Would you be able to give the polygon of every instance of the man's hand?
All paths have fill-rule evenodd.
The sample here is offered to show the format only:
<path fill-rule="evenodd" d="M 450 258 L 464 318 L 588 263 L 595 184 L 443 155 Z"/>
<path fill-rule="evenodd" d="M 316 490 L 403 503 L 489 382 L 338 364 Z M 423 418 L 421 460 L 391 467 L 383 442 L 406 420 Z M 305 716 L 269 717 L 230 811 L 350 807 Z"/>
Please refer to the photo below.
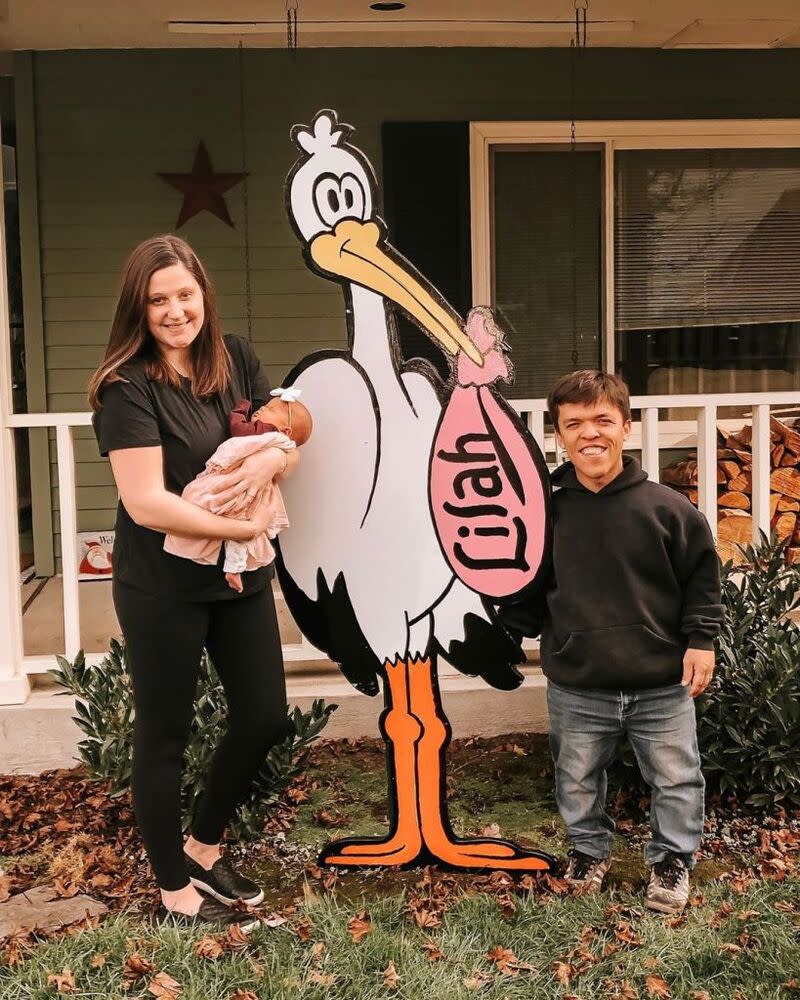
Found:
<path fill-rule="evenodd" d="M 683 675 L 681 683 L 684 686 L 690 685 L 690 694 L 693 699 L 705 690 L 712 678 L 715 664 L 715 655 L 713 650 L 703 650 L 688 648 L 684 656 L 683 663 Z"/>

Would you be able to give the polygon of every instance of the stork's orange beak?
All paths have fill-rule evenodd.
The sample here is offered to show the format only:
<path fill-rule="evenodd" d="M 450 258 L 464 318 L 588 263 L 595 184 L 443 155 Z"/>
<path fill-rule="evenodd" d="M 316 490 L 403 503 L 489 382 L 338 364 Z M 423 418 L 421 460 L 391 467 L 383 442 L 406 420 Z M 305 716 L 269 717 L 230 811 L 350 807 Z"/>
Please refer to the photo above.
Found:
<path fill-rule="evenodd" d="M 341 277 L 374 291 L 394 302 L 415 319 L 424 330 L 447 351 L 455 356 L 461 348 L 478 366 L 483 366 L 483 356 L 462 329 L 455 314 L 438 300 L 432 287 L 379 246 L 382 232 L 375 222 L 344 219 L 337 224 L 333 232 L 323 233 L 313 239 L 310 245 L 311 257 L 320 269 L 332 275 Z"/>

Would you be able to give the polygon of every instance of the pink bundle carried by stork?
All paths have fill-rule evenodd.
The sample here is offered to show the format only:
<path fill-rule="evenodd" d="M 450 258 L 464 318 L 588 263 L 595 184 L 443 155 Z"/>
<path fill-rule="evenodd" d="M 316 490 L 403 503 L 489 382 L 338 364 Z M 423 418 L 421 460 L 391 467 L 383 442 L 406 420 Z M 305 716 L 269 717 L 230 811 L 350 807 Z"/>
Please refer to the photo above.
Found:
<path fill-rule="evenodd" d="M 467 317 L 466 332 L 483 357 L 482 367 L 460 351 L 456 366 L 456 383 L 441 416 L 431 452 L 430 501 L 437 534 L 444 553 L 455 575 L 471 589 L 485 596 L 501 600 L 518 594 L 533 582 L 542 564 L 547 537 L 547 498 L 541 472 L 542 458 L 521 420 L 498 393 L 497 382 L 512 380 L 512 369 L 502 335 L 487 307 L 476 307 Z"/>

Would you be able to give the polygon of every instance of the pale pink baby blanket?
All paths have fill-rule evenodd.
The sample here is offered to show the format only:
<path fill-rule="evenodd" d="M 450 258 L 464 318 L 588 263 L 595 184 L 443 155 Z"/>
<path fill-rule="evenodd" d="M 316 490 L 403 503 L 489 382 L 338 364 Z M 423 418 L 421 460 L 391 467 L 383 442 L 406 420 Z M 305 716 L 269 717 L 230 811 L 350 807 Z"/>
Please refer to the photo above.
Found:
<path fill-rule="evenodd" d="M 287 452 L 295 448 L 295 443 L 282 432 L 271 432 L 259 435 L 229 437 L 207 461 L 205 469 L 182 491 L 182 498 L 215 514 L 219 506 L 212 491 L 221 476 L 233 470 L 249 455 L 269 447 L 278 447 Z M 249 506 L 238 516 L 244 520 L 260 503 L 268 503 L 272 517 L 266 532 L 246 542 L 226 541 L 225 573 L 248 571 L 270 564 L 276 556 L 271 541 L 289 523 L 278 486 L 271 483 L 255 496 Z M 164 544 L 164 550 L 174 555 L 191 559 L 199 563 L 216 565 L 223 542 L 219 539 L 191 538 L 167 533 Z"/>

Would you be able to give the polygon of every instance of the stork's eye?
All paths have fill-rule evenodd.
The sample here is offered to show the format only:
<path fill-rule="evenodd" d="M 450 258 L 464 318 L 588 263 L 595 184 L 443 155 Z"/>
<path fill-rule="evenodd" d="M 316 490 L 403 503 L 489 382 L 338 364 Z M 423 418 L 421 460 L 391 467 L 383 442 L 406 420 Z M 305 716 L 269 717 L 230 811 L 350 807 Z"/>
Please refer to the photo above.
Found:
<path fill-rule="evenodd" d="M 363 219 L 366 199 L 364 190 L 362 185 L 358 178 L 350 174 L 346 174 L 341 178 L 340 187 L 344 202 L 344 205 L 348 215 Z"/>
<path fill-rule="evenodd" d="M 346 174 L 339 178 L 332 174 L 324 174 L 317 179 L 313 195 L 316 212 L 325 225 L 332 229 L 342 218 L 352 218 L 363 219 L 366 198 L 362 183 L 353 174 Z"/>

